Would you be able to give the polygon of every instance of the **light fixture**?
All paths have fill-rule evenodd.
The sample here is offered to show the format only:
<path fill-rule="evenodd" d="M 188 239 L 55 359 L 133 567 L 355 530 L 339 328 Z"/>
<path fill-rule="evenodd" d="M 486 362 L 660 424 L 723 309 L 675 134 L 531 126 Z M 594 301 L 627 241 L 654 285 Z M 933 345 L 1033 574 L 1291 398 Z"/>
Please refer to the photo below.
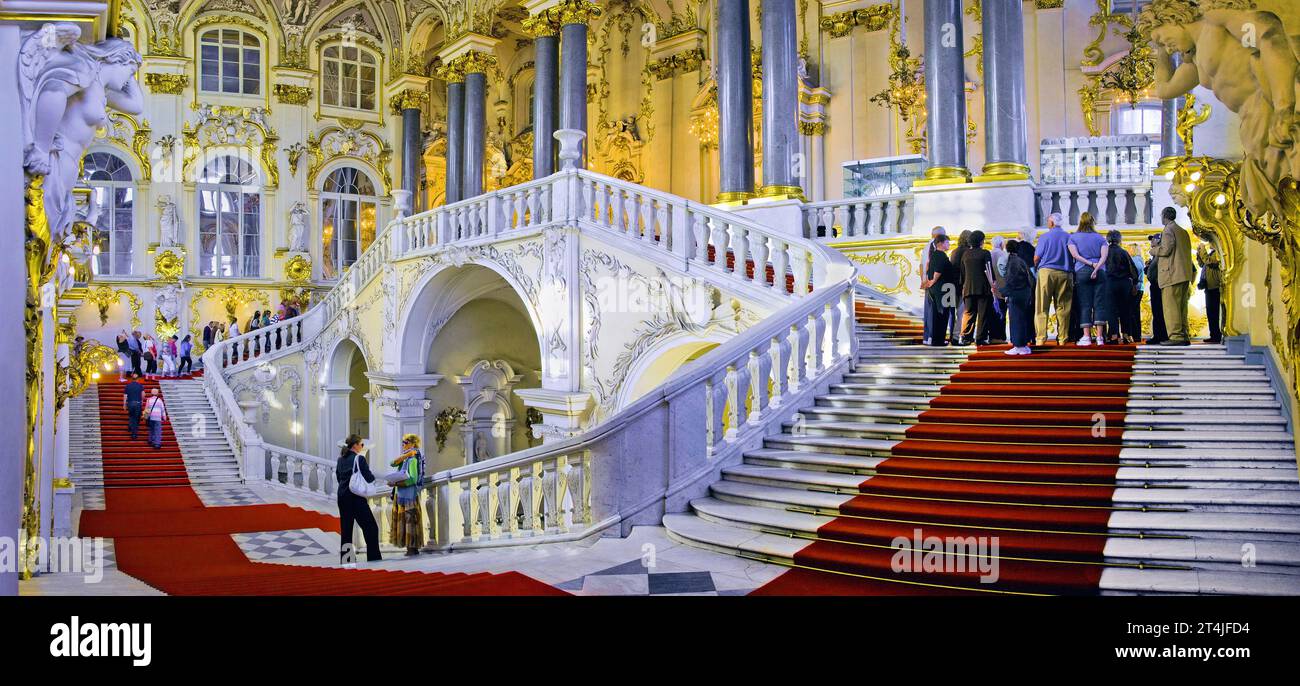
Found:
<path fill-rule="evenodd" d="M 1200 180 L 1202 176 L 1201 172 L 1198 170 L 1192 172 L 1190 176 L 1191 180 L 1195 182 Z"/>
<path fill-rule="evenodd" d="M 1175 178 L 1175 173 L 1172 169 L 1164 174 L 1165 179 L 1171 181 Z"/>
<path fill-rule="evenodd" d="M 1190 193 L 1194 191 L 1196 187 L 1196 183 L 1187 183 L 1184 188 L 1186 192 Z"/>
<path fill-rule="evenodd" d="M 1214 204 L 1221 206 L 1225 205 L 1227 202 L 1227 198 L 1226 194 L 1222 193 L 1218 193 L 1214 199 Z"/>

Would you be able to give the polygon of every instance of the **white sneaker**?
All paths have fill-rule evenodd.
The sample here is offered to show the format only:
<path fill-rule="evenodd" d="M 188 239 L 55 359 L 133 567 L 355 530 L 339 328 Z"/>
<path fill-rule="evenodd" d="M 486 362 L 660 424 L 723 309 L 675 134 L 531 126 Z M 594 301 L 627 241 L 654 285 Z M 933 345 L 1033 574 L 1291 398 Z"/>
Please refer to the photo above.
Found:
<path fill-rule="evenodd" d="M 1097 346 L 1101 346 L 1105 345 L 1105 341 L 1104 337 L 1098 337 L 1095 343 Z"/>
<path fill-rule="evenodd" d="M 1018 349 L 1021 351 L 1017 354 L 1024 355 L 1028 355 L 1032 354 L 1032 349 L 1028 346 L 1024 346 Z"/>
<path fill-rule="evenodd" d="M 1006 350 L 1004 354 L 1009 355 L 1016 355 L 1023 354 L 1019 352 L 1020 348 L 1013 347 Z"/>
<path fill-rule="evenodd" d="M 1077 343 L 1078 346 L 1088 346 L 1092 345 L 1091 337 L 1087 336 L 1083 336 Z"/>

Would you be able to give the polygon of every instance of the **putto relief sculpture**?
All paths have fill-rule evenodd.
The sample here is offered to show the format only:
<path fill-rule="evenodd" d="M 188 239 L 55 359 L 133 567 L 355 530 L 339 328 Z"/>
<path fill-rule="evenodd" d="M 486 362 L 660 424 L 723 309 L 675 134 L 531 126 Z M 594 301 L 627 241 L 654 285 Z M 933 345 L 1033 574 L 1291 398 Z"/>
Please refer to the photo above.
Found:
<path fill-rule="evenodd" d="M 142 58 L 127 41 L 112 37 L 93 45 L 80 44 L 81 28 L 71 23 L 45 24 L 25 38 L 20 49 L 18 74 L 23 111 L 24 167 L 28 174 L 44 176 L 45 207 L 52 235 L 57 238 L 66 233 L 75 219 L 72 191 L 80 172 L 81 159 L 99 129 L 107 125 L 107 111 L 109 107 L 127 114 L 139 115 L 143 112 L 144 96 L 135 77 Z"/>
<path fill-rule="evenodd" d="M 1296 92 L 1300 63 L 1280 19 L 1271 12 L 1255 10 L 1252 0 L 1154 0 L 1140 13 L 1138 27 L 1153 40 L 1155 60 L 1155 96 L 1166 100 L 1183 96 L 1199 85 L 1211 89 L 1217 98 L 1240 118 L 1240 137 L 1245 152 L 1241 175 L 1247 209 L 1257 215 L 1278 209 L 1277 183 L 1287 176 L 1300 179 L 1300 152 L 1295 144 L 1299 119 L 1296 109 Z"/>

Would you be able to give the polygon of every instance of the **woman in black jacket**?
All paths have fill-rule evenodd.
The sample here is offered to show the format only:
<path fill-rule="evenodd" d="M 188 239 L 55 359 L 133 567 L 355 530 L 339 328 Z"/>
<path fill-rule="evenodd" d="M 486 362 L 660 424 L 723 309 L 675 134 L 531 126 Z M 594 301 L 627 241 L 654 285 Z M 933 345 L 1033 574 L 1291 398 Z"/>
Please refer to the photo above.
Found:
<path fill-rule="evenodd" d="M 1035 289 L 1035 278 L 1031 270 L 1021 257 L 1015 245 L 1018 241 L 1013 241 L 1008 244 L 1008 262 L 1005 276 L 999 278 L 994 290 L 1007 300 L 1010 325 L 1010 337 L 1012 345 L 1005 353 L 1009 355 L 1027 355 L 1032 353 L 1031 347 L 1033 311 L 1031 309 L 1031 296 Z"/>
<path fill-rule="evenodd" d="M 352 434 L 347 437 L 341 454 L 336 464 L 337 502 L 341 525 L 341 559 L 346 564 L 355 564 L 356 557 L 353 546 L 353 522 L 361 527 L 367 550 L 367 561 L 381 560 L 378 526 L 370 509 L 367 499 L 351 492 L 349 485 L 355 464 L 367 482 L 373 483 L 375 479 L 364 456 L 365 447 L 360 435 Z"/>

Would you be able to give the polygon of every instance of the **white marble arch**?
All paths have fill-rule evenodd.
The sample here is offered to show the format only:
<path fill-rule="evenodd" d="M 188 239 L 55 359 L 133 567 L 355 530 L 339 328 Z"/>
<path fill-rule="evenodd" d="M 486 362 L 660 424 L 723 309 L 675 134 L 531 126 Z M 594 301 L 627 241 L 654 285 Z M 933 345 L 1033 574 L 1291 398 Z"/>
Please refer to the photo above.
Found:
<path fill-rule="evenodd" d="M 487 298 L 494 299 L 514 307 L 529 320 L 538 339 L 539 350 L 544 349 L 542 337 L 542 320 L 536 309 L 532 306 L 526 293 L 509 273 L 491 261 L 471 261 L 461 266 L 437 264 L 419 279 L 405 299 L 395 332 L 397 345 L 384 345 L 385 367 L 397 374 L 422 374 L 428 372 L 430 349 L 441 327 L 462 307 L 473 300 Z"/>
<path fill-rule="evenodd" d="M 516 417 L 510 403 L 512 389 L 523 379 L 506 360 L 482 360 L 475 361 L 462 375 L 456 376 L 454 380 L 463 390 L 465 402 L 465 409 L 468 419 L 460 428 L 467 463 L 475 462 L 510 453 L 513 449 L 512 441 Z"/>
<path fill-rule="evenodd" d="M 319 445 L 323 454 L 332 454 L 333 447 L 351 433 L 351 417 L 350 406 L 352 394 L 358 391 L 369 394 L 369 388 L 356 389 L 352 385 L 350 377 L 352 367 L 359 355 L 368 372 L 374 370 L 371 361 L 366 357 L 365 348 L 350 335 L 339 339 L 327 357 L 327 363 L 322 373 L 321 396 L 319 402 L 319 416 L 317 425 L 320 429 Z M 368 399 L 370 421 L 372 426 L 375 415 L 372 399 Z"/>
<path fill-rule="evenodd" d="M 654 345 L 634 362 L 617 390 L 617 399 L 614 411 L 620 410 L 669 378 L 686 364 L 728 340 L 732 335 L 725 332 L 690 333 L 681 332 L 668 337 Z"/>

